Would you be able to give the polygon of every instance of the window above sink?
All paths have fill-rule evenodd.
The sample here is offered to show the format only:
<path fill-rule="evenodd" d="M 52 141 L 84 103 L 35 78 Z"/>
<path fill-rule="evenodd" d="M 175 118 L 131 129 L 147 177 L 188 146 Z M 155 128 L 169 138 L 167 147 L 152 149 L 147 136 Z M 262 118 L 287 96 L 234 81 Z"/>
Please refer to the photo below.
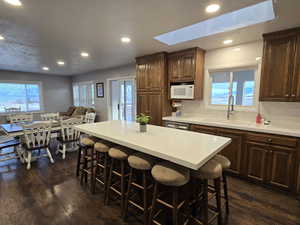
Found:
<path fill-rule="evenodd" d="M 257 103 L 255 98 L 256 94 L 256 81 L 257 67 L 249 67 L 247 68 L 236 68 L 220 70 L 215 70 L 209 71 L 209 94 L 208 105 L 210 108 L 214 108 L 224 109 L 228 104 L 228 99 L 231 94 L 234 98 L 234 104 L 238 110 L 240 109 L 252 111 L 254 110 Z"/>

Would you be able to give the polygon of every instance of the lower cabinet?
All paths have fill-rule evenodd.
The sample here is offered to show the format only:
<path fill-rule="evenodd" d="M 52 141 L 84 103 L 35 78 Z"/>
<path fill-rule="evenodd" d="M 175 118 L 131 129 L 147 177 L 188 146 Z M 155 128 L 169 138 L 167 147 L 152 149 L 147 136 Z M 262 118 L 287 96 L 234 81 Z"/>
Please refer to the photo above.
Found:
<path fill-rule="evenodd" d="M 270 184 L 283 188 L 288 189 L 292 188 L 293 182 L 294 184 L 293 180 L 295 165 L 295 157 L 296 149 L 286 148 L 288 147 L 276 146 L 270 146 L 270 169 L 268 178 L 267 182 L 270 182 Z"/>
<path fill-rule="evenodd" d="M 232 140 L 231 144 L 228 146 L 223 150 L 222 150 L 220 154 L 226 156 L 231 162 L 231 164 L 230 171 L 234 173 L 239 174 L 241 173 L 241 165 L 242 153 L 244 137 L 244 132 L 239 131 L 235 130 L 219 128 L 206 126 L 198 125 L 191 125 L 191 130 L 196 132 L 208 134 L 217 135 L 231 138 Z"/>
<path fill-rule="evenodd" d="M 197 132 L 228 137 L 232 139 L 232 143 L 228 146 L 220 153 L 228 158 L 231 162 L 231 166 L 230 171 L 233 173 L 257 182 L 274 186 L 282 189 L 296 191 L 300 194 L 300 160 L 295 160 L 300 157 L 299 147 L 300 143 L 297 138 L 285 136 L 251 132 L 239 130 L 198 125 L 191 125 L 191 130 Z"/>
<path fill-rule="evenodd" d="M 295 162 L 297 150 L 296 146 L 295 147 L 288 146 L 284 146 L 272 143 L 272 138 L 267 137 L 268 143 L 262 143 L 250 141 L 247 141 L 246 148 L 247 156 L 246 158 L 248 163 L 247 168 L 247 177 L 251 179 L 275 186 L 281 188 L 281 189 L 292 190 L 295 182 Z M 277 142 L 280 141 L 281 144 L 291 144 L 293 139 L 289 139 L 290 142 L 285 142 L 285 137 L 274 136 Z M 258 134 L 261 136 L 261 140 L 264 140 L 266 135 L 262 134 Z M 297 140 L 294 138 L 294 143 L 296 144 Z"/>
<path fill-rule="evenodd" d="M 228 146 L 223 150 L 222 150 L 220 154 L 223 155 L 228 158 L 231 162 L 231 164 L 230 171 L 234 173 L 239 174 L 242 172 L 241 164 L 242 156 L 242 152 L 244 141 L 244 132 L 233 130 L 222 129 L 218 129 L 217 131 L 217 135 L 225 137 L 231 138 L 232 140 L 231 144 Z"/>
<path fill-rule="evenodd" d="M 246 144 L 247 154 L 248 163 L 247 170 L 247 177 L 262 182 L 267 180 L 267 170 L 268 146 L 264 144 L 254 143 L 250 142 Z"/>

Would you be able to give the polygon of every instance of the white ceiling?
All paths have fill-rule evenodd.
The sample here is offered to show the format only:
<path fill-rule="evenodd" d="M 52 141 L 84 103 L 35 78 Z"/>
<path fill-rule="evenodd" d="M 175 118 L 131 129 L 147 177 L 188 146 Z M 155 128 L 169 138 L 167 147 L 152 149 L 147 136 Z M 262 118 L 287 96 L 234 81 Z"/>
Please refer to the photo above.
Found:
<path fill-rule="evenodd" d="M 275 5 L 277 17 L 274 21 L 191 41 L 173 46 L 167 46 L 153 39 L 154 36 L 205 20 L 212 17 L 257 3 L 262 0 L 133 0 L 22 0 L 23 7 L 14 7 L 0 0 L 0 35 L 4 36 L 5 40 L 0 42 L 0 69 L 43 73 L 41 66 L 47 66 L 51 69 L 46 74 L 71 75 L 133 63 L 135 57 L 160 51 L 172 51 L 197 46 L 207 50 L 217 48 L 224 47 L 223 40 L 229 38 L 234 40 L 233 45 L 259 40 L 262 33 L 270 32 L 300 25 L 300 0 L 276 0 Z M 212 2 L 221 2 L 221 10 L 214 15 L 205 13 L 205 7 Z M 120 37 L 127 35 L 133 40 L 128 44 L 120 43 Z M 90 53 L 90 57 L 86 59 L 80 56 L 80 51 L 86 51 Z M 65 67 L 60 67 L 55 63 L 59 58 L 66 62 Z"/>

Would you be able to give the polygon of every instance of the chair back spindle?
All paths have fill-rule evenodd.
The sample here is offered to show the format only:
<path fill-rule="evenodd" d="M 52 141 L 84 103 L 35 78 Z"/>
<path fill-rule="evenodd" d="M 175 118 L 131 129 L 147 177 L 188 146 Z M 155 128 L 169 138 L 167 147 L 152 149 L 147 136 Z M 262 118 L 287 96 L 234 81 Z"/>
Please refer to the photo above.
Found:
<path fill-rule="evenodd" d="M 84 122 L 87 123 L 94 123 L 95 121 L 96 114 L 94 113 L 86 113 L 85 117 L 84 118 Z"/>
<path fill-rule="evenodd" d="M 44 148 L 48 147 L 50 141 L 52 124 L 51 122 L 43 122 L 41 123 L 35 123 L 28 125 L 23 125 L 23 141 L 25 142 L 27 149 L 31 149 Z"/>
<path fill-rule="evenodd" d="M 80 133 L 79 131 L 74 129 L 74 126 L 79 125 L 83 123 L 83 120 L 79 118 L 71 118 L 66 120 L 62 120 L 60 121 L 61 127 L 61 137 L 64 142 L 78 141 L 80 137 Z"/>

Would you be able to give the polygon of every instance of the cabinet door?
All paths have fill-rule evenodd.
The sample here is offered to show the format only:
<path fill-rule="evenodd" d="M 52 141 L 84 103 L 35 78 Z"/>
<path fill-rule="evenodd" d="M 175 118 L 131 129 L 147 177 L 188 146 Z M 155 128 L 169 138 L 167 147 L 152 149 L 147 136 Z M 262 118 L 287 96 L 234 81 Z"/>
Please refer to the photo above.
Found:
<path fill-rule="evenodd" d="M 213 127 L 204 126 L 200 125 L 191 125 L 191 131 L 195 131 L 196 132 L 208 134 L 215 135 L 217 134 L 217 129 Z"/>
<path fill-rule="evenodd" d="M 295 166 L 294 156 L 295 154 L 295 149 L 279 146 L 272 146 L 274 145 L 270 146 L 270 166 L 268 180 L 271 184 L 285 189 L 290 189 L 292 184 L 292 179 Z"/>
<path fill-rule="evenodd" d="M 180 58 L 180 72 L 178 76 L 179 77 L 178 79 L 182 81 L 194 81 L 195 71 L 195 52 L 193 51 L 189 51 L 191 52 L 186 52 L 186 53 L 181 55 Z"/>
<path fill-rule="evenodd" d="M 154 92 L 152 93 L 148 93 L 149 109 L 149 114 L 151 118 L 150 123 L 150 124 L 155 125 L 162 125 L 162 94 L 159 92 Z"/>
<path fill-rule="evenodd" d="M 178 71 L 179 69 L 180 62 L 178 56 L 179 55 L 171 55 L 169 56 L 168 57 L 168 76 L 170 81 L 176 81 L 180 78 L 178 77 L 179 71 Z"/>
<path fill-rule="evenodd" d="M 260 144 L 256 143 L 248 142 L 246 146 L 247 150 L 247 157 L 248 161 L 247 170 L 247 177 L 261 182 L 266 181 L 267 177 L 267 165 L 268 161 L 267 159 L 269 146 L 264 144 Z"/>
<path fill-rule="evenodd" d="M 141 92 L 137 92 L 137 114 L 143 113 L 147 115 L 149 115 L 149 103 L 148 94 L 146 93 Z"/>
<path fill-rule="evenodd" d="M 296 52 L 294 62 L 294 68 L 292 84 L 292 91 L 291 95 L 293 99 L 293 101 L 300 101 L 300 34 L 297 39 L 296 50 Z"/>
<path fill-rule="evenodd" d="M 298 162 L 297 171 L 297 180 L 296 191 L 299 196 L 299 200 L 300 198 L 300 162 Z"/>
<path fill-rule="evenodd" d="M 142 63 L 144 64 L 137 64 L 136 69 L 137 88 L 137 91 L 146 91 L 148 87 L 148 76 L 147 74 L 149 69 L 149 65 L 146 63 Z"/>
<path fill-rule="evenodd" d="M 295 36 L 284 36 L 286 37 L 276 38 L 265 40 L 264 47 L 263 61 L 261 78 L 260 99 L 262 101 L 290 101 L 291 94 L 290 87 L 290 81 L 292 77 L 293 67 L 293 60 L 295 48 L 295 44 L 296 40 Z"/>
<path fill-rule="evenodd" d="M 223 155 L 228 158 L 231 162 L 231 166 L 230 170 L 235 173 L 240 174 L 241 172 L 241 157 L 243 145 L 244 136 L 244 132 L 241 132 L 232 130 L 218 129 L 218 135 L 226 137 L 233 139 L 232 140 L 231 144 L 224 149 L 222 150 L 220 154 Z"/>
<path fill-rule="evenodd" d="M 164 61 L 162 57 L 156 57 L 152 59 L 151 59 L 148 64 L 147 77 L 147 84 L 149 91 L 160 91 L 162 88 L 163 83 L 162 82 L 162 78 L 164 75 L 164 64 L 163 66 Z"/>

